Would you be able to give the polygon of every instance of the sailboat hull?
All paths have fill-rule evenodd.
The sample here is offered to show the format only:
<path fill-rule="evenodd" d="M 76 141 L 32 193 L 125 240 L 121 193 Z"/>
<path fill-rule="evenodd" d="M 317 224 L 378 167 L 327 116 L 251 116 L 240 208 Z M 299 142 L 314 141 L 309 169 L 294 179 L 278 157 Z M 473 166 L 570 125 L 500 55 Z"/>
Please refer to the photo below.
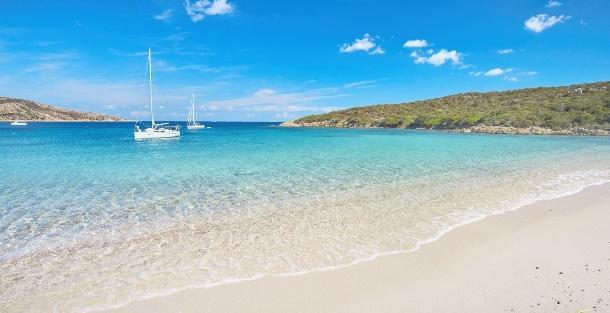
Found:
<path fill-rule="evenodd" d="M 134 131 L 134 137 L 136 140 L 153 139 L 158 139 L 173 138 L 180 137 L 180 131 L 171 129 L 154 129 L 148 128 L 143 131 Z"/>
<path fill-rule="evenodd" d="M 204 125 L 187 125 L 187 129 L 190 130 L 197 130 L 204 129 L 207 127 Z"/>

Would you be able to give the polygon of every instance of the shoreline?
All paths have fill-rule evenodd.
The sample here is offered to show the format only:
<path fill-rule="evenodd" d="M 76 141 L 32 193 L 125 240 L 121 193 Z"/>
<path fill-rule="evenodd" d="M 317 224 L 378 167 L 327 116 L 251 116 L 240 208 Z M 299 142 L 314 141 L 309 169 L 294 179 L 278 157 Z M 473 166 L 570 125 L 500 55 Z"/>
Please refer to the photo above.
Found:
<path fill-rule="evenodd" d="M 389 260 L 415 258 L 416 255 L 428 253 L 429 247 L 440 245 L 463 232 L 467 232 L 474 228 L 482 228 L 491 221 L 514 218 L 513 215 L 533 215 L 537 208 L 547 202 L 558 202 L 559 206 L 573 197 L 583 198 L 583 193 L 591 193 L 599 189 L 604 191 L 604 200 L 609 201 L 610 195 L 610 183 L 603 182 L 598 184 L 581 188 L 572 192 L 549 199 L 543 199 L 524 204 L 511 209 L 461 223 L 441 232 L 435 237 L 418 243 L 416 247 L 408 250 L 384 253 L 343 265 L 304 272 L 280 274 L 261 274 L 251 278 L 224 282 L 213 286 L 197 287 L 191 287 L 168 293 L 164 295 L 152 295 L 148 298 L 110 309 L 109 312 L 137 312 L 154 311 L 158 307 L 163 307 L 163 311 L 181 310 L 190 312 L 203 305 L 214 305 L 214 311 L 230 311 L 241 312 L 250 310 L 251 306 L 233 306 L 229 300 L 227 303 L 208 300 L 201 302 L 201 298 L 212 294 L 226 298 L 234 294 L 244 294 L 249 301 L 254 301 L 258 305 L 268 304 L 263 308 L 259 306 L 259 310 L 282 312 L 281 307 L 273 306 L 269 299 L 259 299 L 255 289 L 261 288 L 274 290 L 278 292 L 285 289 L 300 289 L 303 284 L 320 283 L 326 280 L 325 276 L 335 277 L 344 276 L 344 272 L 353 272 L 357 277 L 362 268 L 378 268 L 380 263 L 385 263 Z M 324 310 L 327 306 L 348 305 L 350 303 L 326 303 L 314 310 L 303 308 L 303 312 Z M 289 293 L 285 297 L 297 302 L 302 299 L 301 292 Z M 315 291 L 309 290 L 310 296 L 318 296 Z M 340 290 L 343 283 L 339 280 L 336 285 Z M 284 286 L 280 290 L 276 290 L 277 286 Z M 529 210 L 523 210 L 530 207 L 535 207 Z"/>
<path fill-rule="evenodd" d="M 28 120 L 18 119 L 18 121 L 32 123 L 42 122 L 49 123 L 60 122 L 64 123 L 73 122 L 125 122 L 131 122 L 133 121 L 125 120 Z M 9 123 L 16 121 L 14 120 L 0 120 L 0 122 L 4 122 Z"/>
<path fill-rule="evenodd" d="M 286 128 L 309 128 L 362 129 L 394 129 L 417 130 L 436 131 L 452 133 L 469 133 L 490 134 L 513 135 L 544 136 L 599 136 L 601 137 L 610 136 L 610 131 L 599 129 L 576 128 L 555 130 L 541 127 L 524 127 L 524 128 L 504 126 L 495 126 L 477 125 L 460 128 L 413 128 L 391 127 L 383 127 L 377 126 L 332 124 L 329 122 L 302 122 L 288 121 L 280 124 L 279 127 Z"/>

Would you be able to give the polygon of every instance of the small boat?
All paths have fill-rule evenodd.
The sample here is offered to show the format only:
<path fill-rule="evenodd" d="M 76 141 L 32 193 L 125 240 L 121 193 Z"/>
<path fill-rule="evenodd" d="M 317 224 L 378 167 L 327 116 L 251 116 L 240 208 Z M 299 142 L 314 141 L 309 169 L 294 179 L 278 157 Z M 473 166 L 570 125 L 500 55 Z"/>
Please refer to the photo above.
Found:
<path fill-rule="evenodd" d="M 197 122 L 196 121 L 195 117 L 194 94 L 192 94 L 191 101 L 191 107 L 190 107 L 188 119 L 187 124 L 187 129 L 190 130 L 198 130 L 206 128 L 206 126 Z"/>
<path fill-rule="evenodd" d="M 25 122 L 23 122 L 16 120 L 14 121 L 9 125 L 14 126 L 27 126 L 27 123 Z"/>
<path fill-rule="evenodd" d="M 151 127 L 145 128 L 143 131 L 136 123 L 134 133 L 134 137 L 136 140 L 147 139 L 153 139 L 174 138 L 180 136 L 180 131 L 179 126 L 171 126 L 167 123 L 155 123 L 154 119 L 153 104 L 152 79 L 152 56 L 151 49 L 149 49 L 148 54 L 149 81 L 150 99 L 151 121 Z"/>

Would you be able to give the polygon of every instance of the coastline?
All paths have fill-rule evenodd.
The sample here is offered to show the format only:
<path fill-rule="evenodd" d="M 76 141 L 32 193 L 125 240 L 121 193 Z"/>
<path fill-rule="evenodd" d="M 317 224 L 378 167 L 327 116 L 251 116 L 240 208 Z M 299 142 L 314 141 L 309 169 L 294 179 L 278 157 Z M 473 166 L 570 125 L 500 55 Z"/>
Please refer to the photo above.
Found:
<path fill-rule="evenodd" d="M 531 127 L 523 128 L 503 126 L 494 126 L 478 125 L 460 128 L 411 128 L 389 127 L 383 127 L 367 125 L 359 125 L 343 123 L 336 123 L 328 121 L 322 122 L 305 122 L 287 121 L 279 125 L 279 127 L 292 128 L 348 128 L 377 129 L 381 128 L 386 129 L 406 129 L 429 130 L 463 133 L 499 134 L 508 135 L 538 135 L 569 136 L 610 136 L 610 131 L 599 129 L 576 128 L 555 130 L 541 127 Z"/>
<path fill-rule="evenodd" d="M 300 275 L 268 276 L 258 279 L 213 287 L 189 289 L 132 303 L 108 312 L 159 312 L 172 311 L 195 312 L 205 307 L 212 311 L 235 312 L 283 312 L 287 311 L 310 312 L 330 311 L 335 312 L 408 311 L 449 311 L 456 312 L 479 311 L 526 311 L 544 312 L 553 309 L 572 310 L 608 308 L 608 286 L 610 267 L 610 232 L 603 221 L 610 219 L 610 212 L 603 205 L 610 202 L 610 183 L 585 188 L 575 194 L 549 200 L 543 200 L 503 214 L 493 215 L 478 221 L 454 228 L 439 239 L 431 241 L 413 252 L 382 256 L 370 261 L 328 271 L 318 271 Z M 437 301 L 439 296 L 446 301 Z"/>
<path fill-rule="evenodd" d="M 55 123 L 55 122 L 59 123 L 80 122 L 131 122 L 133 121 L 125 120 L 35 120 L 19 119 L 19 121 L 27 122 L 32 123 L 42 122 L 49 123 Z M 0 122 L 7 122 L 9 123 L 15 121 L 13 120 L 0 120 Z"/>

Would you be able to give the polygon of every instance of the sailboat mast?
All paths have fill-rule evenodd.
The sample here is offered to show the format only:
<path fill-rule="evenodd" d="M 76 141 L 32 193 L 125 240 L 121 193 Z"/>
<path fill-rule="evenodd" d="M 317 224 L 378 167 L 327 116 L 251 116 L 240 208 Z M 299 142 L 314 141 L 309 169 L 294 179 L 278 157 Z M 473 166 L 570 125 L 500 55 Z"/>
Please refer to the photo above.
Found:
<path fill-rule="evenodd" d="M 191 105 L 192 115 L 193 123 L 197 122 L 196 121 L 195 117 L 194 100 L 194 94 L 192 94 Z"/>
<path fill-rule="evenodd" d="M 148 56 L 148 60 L 149 76 L 149 80 L 150 100 L 151 120 L 152 126 L 154 126 L 154 122 L 153 103 L 153 99 L 152 80 L 152 61 L 151 50 L 149 47 Z"/>

